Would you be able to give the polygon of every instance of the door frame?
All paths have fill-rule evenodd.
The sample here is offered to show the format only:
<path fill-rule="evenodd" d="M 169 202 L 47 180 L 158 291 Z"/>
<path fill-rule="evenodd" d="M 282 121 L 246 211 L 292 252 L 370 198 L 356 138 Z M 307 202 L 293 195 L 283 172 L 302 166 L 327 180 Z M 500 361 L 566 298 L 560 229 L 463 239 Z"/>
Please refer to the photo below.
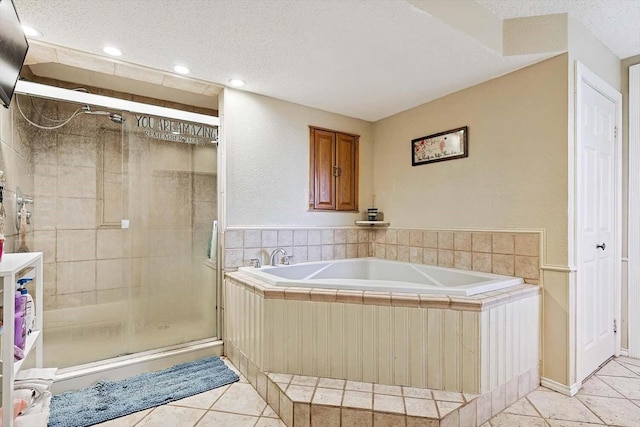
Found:
<path fill-rule="evenodd" d="M 615 104 L 616 116 L 614 146 L 614 221 L 613 245 L 614 251 L 613 259 L 614 267 L 614 317 L 618 331 L 615 335 L 613 355 L 620 355 L 621 333 L 621 276 L 622 212 L 622 94 L 581 63 L 576 60 L 575 73 L 575 174 L 574 202 L 575 222 L 575 229 L 573 242 L 579 277 L 582 257 L 580 241 L 581 217 L 578 210 L 581 200 L 580 190 L 581 186 L 581 174 L 583 166 L 580 162 L 582 151 L 580 143 L 582 139 L 581 124 L 583 115 L 582 102 L 583 85 L 588 85 L 610 100 Z M 582 351 L 582 327 L 580 320 L 583 308 L 577 295 L 581 290 L 581 286 L 576 279 L 576 288 L 575 303 L 576 309 L 574 322 L 576 334 L 576 380 L 579 385 L 585 378 L 581 375 Z"/>
<path fill-rule="evenodd" d="M 627 218 L 628 230 L 628 277 L 627 281 L 628 291 L 628 349 L 630 357 L 640 358 L 640 224 L 634 221 L 630 221 L 629 218 L 637 218 L 640 213 L 640 190 L 631 192 L 631 188 L 640 189 L 640 64 L 629 67 L 629 114 L 628 123 L 629 127 L 628 150 L 628 214 Z"/>

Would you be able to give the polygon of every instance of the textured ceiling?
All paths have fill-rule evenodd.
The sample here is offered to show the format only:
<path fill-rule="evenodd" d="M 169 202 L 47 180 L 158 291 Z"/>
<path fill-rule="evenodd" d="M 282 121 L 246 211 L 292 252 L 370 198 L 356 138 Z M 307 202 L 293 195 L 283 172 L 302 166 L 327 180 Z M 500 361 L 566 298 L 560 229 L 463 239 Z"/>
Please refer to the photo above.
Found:
<path fill-rule="evenodd" d="M 640 54 L 640 0 L 499 0 L 477 0 L 477 2 L 489 9 L 492 13 L 502 19 L 544 15 L 562 13 L 566 13 L 584 25 L 615 54 L 622 59 Z"/>
<path fill-rule="evenodd" d="M 102 47 L 109 44 L 119 47 L 124 53 L 120 60 L 170 72 L 174 64 L 181 63 L 191 68 L 193 77 L 210 82 L 225 84 L 234 76 L 247 80 L 245 90 L 366 120 L 374 121 L 466 87 L 476 84 L 544 59 L 550 55 L 528 55 L 504 57 L 492 52 L 468 35 L 447 25 L 403 0 L 57 0 L 14 0 L 22 21 L 42 30 L 44 42 L 102 55 Z"/>

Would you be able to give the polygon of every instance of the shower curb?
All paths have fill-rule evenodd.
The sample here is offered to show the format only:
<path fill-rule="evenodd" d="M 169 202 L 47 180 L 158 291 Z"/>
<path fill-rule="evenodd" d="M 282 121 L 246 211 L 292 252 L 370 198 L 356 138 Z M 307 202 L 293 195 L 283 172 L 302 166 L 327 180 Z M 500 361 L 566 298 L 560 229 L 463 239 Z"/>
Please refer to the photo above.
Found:
<path fill-rule="evenodd" d="M 167 368 L 179 363 L 190 362 L 201 358 L 223 354 L 223 344 L 221 340 L 203 340 L 176 346 L 167 347 L 130 356 L 119 357 L 72 367 L 59 370 L 52 388 L 53 395 L 68 391 L 76 390 L 92 386 L 99 380 L 121 380 L 134 375 Z"/>

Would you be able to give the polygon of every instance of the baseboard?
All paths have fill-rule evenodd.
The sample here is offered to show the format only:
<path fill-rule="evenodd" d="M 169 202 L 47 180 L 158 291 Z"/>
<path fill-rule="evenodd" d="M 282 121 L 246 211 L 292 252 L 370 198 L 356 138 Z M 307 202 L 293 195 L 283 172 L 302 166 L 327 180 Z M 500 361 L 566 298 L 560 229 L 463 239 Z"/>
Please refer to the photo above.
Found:
<path fill-rule="evenodd" d="M 553 380 L 547 378 L 541 377 L 541 385 L 552 390 L 568 396 L 572 396 L 576 394 L 579 390 L 581 388 L 581 384 L 576 383 L 570 386 L 565 385 Z"/>
<path fill-rule="evenodd" d="M 168 368 L 176 364 L 193 361 L 201 358 L 223 354 L 223 344 L 221 340 L 193 343 L 181 346 L 174 346 L 169 349 L 162 349 L 152 352 L 146 352 L 142 354 L 129 356 L 125 358 L 115 358 L 104 361 L 62 369 L 58 371 L 56 381 L 52 387 L 53 394 L 89 387 L 101 380 L 118 380 L 142 373 Z"/>
<path fill-rule="evenodd" d="M 629 350 L 627 349 L 621 348 L 620 351 L 620 356 L 629 357 Z"/>

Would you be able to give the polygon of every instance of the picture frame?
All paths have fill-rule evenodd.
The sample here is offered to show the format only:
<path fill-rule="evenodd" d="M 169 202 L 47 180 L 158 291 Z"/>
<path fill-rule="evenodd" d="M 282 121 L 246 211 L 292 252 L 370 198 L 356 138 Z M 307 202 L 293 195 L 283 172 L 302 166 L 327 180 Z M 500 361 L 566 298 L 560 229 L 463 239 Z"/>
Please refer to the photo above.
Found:
<path fill-rule="evenodd" d="M 412 167 L 425 164 L 468 157 L 468 126 L 458 128 L 414 139 L 411 142 Z"/>

